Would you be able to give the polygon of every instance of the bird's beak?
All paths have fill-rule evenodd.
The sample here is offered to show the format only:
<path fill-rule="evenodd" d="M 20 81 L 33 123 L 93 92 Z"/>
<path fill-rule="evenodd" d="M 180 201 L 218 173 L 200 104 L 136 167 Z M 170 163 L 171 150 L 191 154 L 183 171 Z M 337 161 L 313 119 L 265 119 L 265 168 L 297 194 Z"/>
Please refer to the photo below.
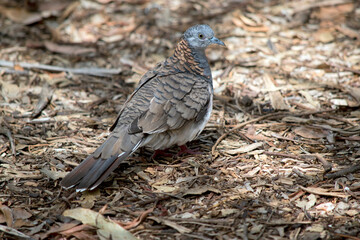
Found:
<path fill-rule="evenodd" d="M 216 37 L 212 37 L 210 40 L 212 44 L 219 44 L 217 45 L 225 46 L 224 42 L 223 42 L 217 38 Z"/>

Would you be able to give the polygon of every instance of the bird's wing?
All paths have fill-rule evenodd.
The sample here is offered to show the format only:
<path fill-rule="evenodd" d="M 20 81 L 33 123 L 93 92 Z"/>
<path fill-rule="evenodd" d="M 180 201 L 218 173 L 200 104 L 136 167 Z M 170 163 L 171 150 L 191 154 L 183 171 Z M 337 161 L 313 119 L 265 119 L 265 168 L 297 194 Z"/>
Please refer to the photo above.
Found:
<path fill-rule="evenodd" d="M 205 114 L 211 97 L 211 79 L 206 79 L 202 76 L 191 74 L 185 69 L 176 68 L 177 64 L 169 64 L 165 61 L 154 69 L 148 72 L 143 76 L 137 89 L 133 92 L 125 103 L 116 120 L 110 130 L 115 130 L 117 128 L 127 127 L 130 134 L 141 133 L 147 134 L 158 133 L 177 129 L 183 126 L 185 122 L 192 120 L 200 121 Z"/>
<path fill-rule="evenodd" d="M 149 94 L 147 109 L 140 115 L 131 122 L 128 130 L 130 134 L 140 133 L 148 134 L 159 133 L 179 129 L 187 122 L 192 121 L 200 121 L 202 116 L 206 112 L 211 96 L 211 85 L 205 78 L 188 73 L 177 73 L 168 75 L 155 77 L 156 81 L 150 82 L 149 85 L 154 84 L 151 94 Z M 142 94 L 141 89 L 137 93 Z"/>

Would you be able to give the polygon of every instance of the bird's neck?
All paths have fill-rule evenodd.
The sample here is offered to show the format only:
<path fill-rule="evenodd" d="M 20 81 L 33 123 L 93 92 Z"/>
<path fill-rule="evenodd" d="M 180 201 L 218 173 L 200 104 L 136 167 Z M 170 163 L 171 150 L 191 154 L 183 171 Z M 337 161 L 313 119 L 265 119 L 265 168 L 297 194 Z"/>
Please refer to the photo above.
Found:
<path fill-rule="evenodd" d="M 177 45 L 174 54 L 171 58 L 173 60 L 177 61 L 180 65 L 180 67 L 185 69 L 186 70 L 195 74 L 199 74 L 202 75 L 207 78 L 211 79 L 211 72 L 210 67 L 207 60 L 204 49 L 194 49 L 189 46 L 188 42 L 184 39 L 182 39 Z"/>

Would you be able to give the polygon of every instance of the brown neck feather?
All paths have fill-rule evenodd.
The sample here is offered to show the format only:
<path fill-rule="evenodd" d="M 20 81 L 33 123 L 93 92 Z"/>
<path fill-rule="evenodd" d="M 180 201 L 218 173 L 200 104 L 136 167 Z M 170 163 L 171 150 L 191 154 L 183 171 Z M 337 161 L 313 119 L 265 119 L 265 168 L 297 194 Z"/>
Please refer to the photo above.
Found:
<path fill-rule="evenodd" d="M 184 39 L 183 39 L 177 44 L 173 57 L 171 58 L 181 64 L 180 65 L 179 68 L 183 68 L 188 71 L 193 73 L 202 75 L 210 79 L 211 75 L 211 74 L 209 66 L 204 52 L 196 54 L 195 53 L 189 46 L 188 42 Z M 201 62 L 201 58 L 205 58 L 202 60 Z M 203 56 L 198 56 L 198 55 L 202 55 Z"/>

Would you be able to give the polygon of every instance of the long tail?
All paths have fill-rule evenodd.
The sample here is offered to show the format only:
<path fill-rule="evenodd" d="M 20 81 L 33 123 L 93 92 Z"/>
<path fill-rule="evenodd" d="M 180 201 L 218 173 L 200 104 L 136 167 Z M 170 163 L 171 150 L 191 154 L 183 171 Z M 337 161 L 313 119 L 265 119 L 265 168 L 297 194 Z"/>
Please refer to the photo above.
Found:
<path fill-rule="evenodd" d="M 118 153 L 117 151 L 113 151 L 116 153 L 108 157 L 103 159 L 101 153 L 107 149 L 111 143 L 111 148 L 117 145 L 108 139 L 92 154 L 90 155 L 74 169 L 68 174 L 63 178 L 60 184 L 65 188 L 69 188 L 76 187 L 76 191 L 93 190 L 107 178 L 120 164 L 124 160 L 139 148 L 143 140 L 142 139 L 133 147 L 128 151 Z M 107 154 L 103 154 L 106 156 Z"/>

